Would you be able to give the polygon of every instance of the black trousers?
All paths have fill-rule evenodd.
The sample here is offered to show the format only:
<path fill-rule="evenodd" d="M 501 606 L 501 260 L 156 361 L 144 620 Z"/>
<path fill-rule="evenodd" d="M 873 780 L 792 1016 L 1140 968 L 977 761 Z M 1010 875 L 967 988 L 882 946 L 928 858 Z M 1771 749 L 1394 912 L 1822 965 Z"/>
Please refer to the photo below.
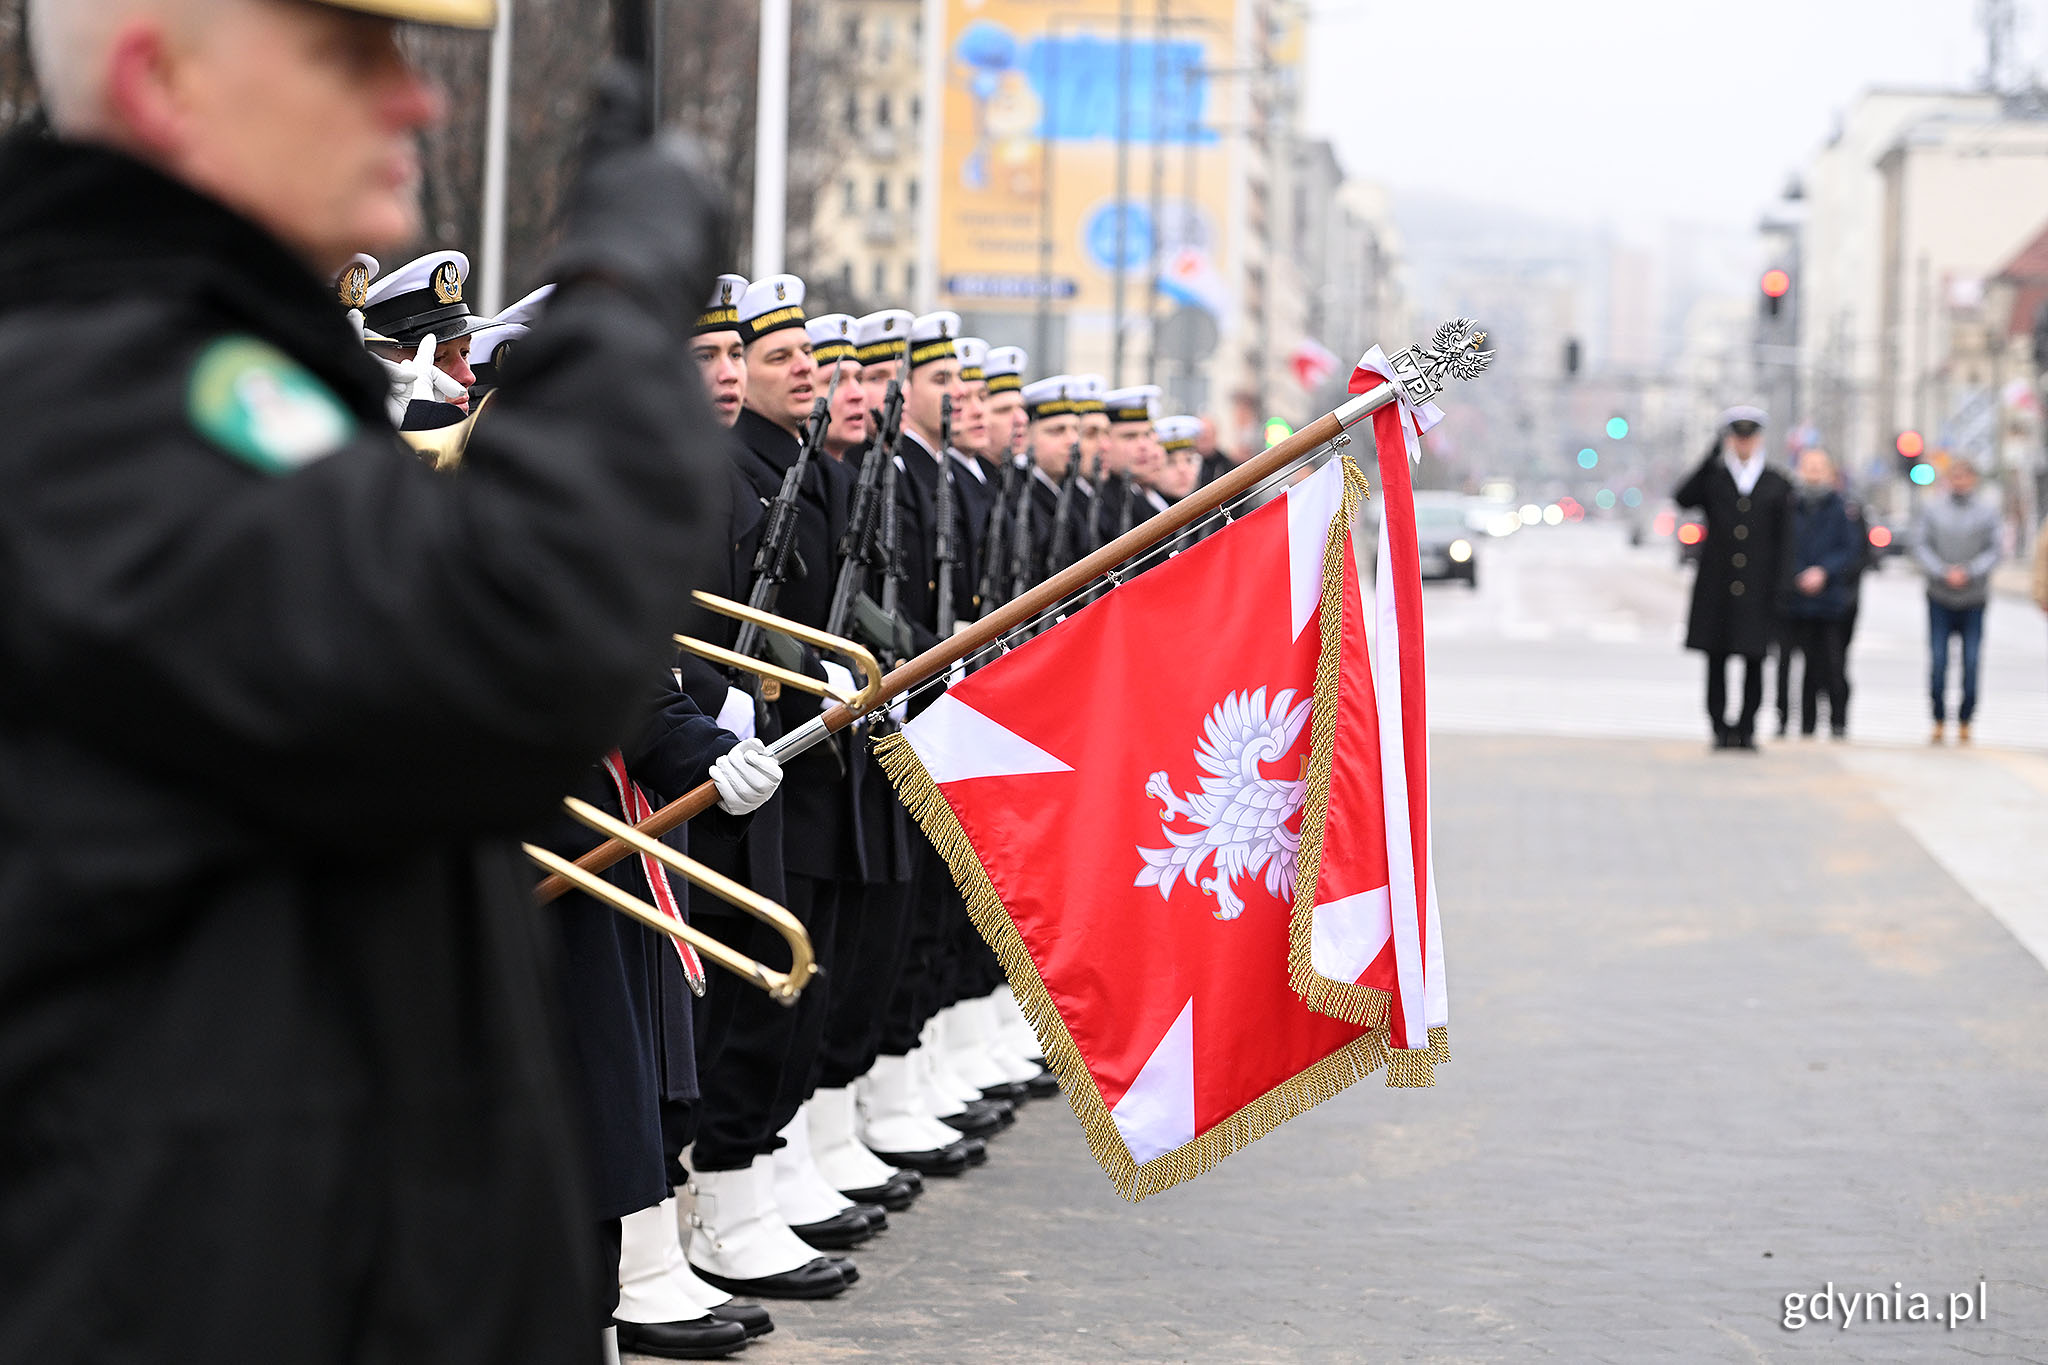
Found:
<path fill-rule="evenodd" d="M 619 1272 L 622 1258 L 622 1219 L 598 1220 L 597 1227 L 597 1241 L 600 1278 L 605 1288 L 601 1289 L 599 1303 L 602 1313 L 595 1330 L 600 1333 L 614 1325 L 613 1315 L 618 1307 Z"/>
<path fill-rule="evenodd" d="M 1761 706 L 1763 691 L 1763 655 L 1732 655 L 1725 653 L 1708 653 L 1707 661 L 1706 708 L 1718 736 L 1753 734 L 1755 718 Z M 1727 666 L 1731 657 L 1740 657 L 1744 666 L 1742 708 L 1738 720 L 1731 724 L 1727 719 Z"/>
<path fill-rule="evenodd" d="M 1801 733 L 1814 734 L 1818 723 L 1818 699 L 1823 691 L 1828 697 L 1831 728 L 1838 730 L 1846 728 L 1849 692 L 1846 670 L 1847 620 L 1793 620 L 1787 622 L 1787 630 L 1803 660 L 1800 713 Z"/>
<path fill-rule="evenodd" d="M 888 1055 L 904 1055 L 917 1046 L 923 1026 L 946 1002 L 942 997 L 947 981 L 947 946 L 953 907 L 960 905 L 945 864 L 928 842 L 914 839 L 912 855 L 913 872 L 908 911 L 910 923 L 904 964 L 889 998 L 879 1052 Z"/>
<path fill-rule="evenodd" d="M 707 994 L 698 1002 L 699 1074 L 698 1130 L 691 1163 L 699 1171 L 735 1171 L 780 1148 L 779 1130 L 791 1120 L 802 1101 L 825 1018 L 825 991 L 813 1002 L 808 988 L 795 1006 L 780 1005 L 758 988 L 715 966 L 707 971 Z M 788 949 L 772 928 L 746 915 L 702 915 L 700 926 L 749 956 L 776 968 L 788 963 Z M 836 921 L 836 883 L 791 874 L 786 878 L 785 905 L 819 943 L 829 946 Z"/>
<path fill-rule="evenodd" d="M 844 1088 L 871 1069 L 880 1052 L 887 1011 L 909 950 L 911 884 L 907 882 L 842 883 L 838 958 L 843 963 L 830 991 L 823 1039 L 819 1051 L 814 1088 Z"/>

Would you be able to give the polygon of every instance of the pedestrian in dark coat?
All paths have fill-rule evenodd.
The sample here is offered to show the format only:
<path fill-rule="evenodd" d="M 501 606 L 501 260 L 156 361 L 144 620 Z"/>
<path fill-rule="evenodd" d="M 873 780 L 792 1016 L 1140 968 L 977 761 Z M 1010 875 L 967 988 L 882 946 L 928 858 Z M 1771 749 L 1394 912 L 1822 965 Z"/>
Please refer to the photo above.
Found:
<path fill-rule="evenodd" d="M 208 194 L 128 156 L 62 136 L 137 107 L 144 70 L 104 54 L 105 106 L 52 108 L 59 137 L 20 132 L 0 150 L 0 754 L 0 1360 L 595 1363 L 600 1282 L 558 1019 L 551 931 L 515 841 L 628 732 L 696 568 L 703 477 L 691 447 L 710 420 L 672 323 L 702 293 L 711 233 L 689 173 L 645 143 L 608 154 L 575 197 L 553 310 L 517 356 L 455 479 L 436 475 L 400 444 L 387 416 L 388 379 L 364 350 L 328 283 L 354 250 L 392 248 L 419 230 L 411 192 L 383 173 L 437 106 L 382 20 L 311 4 L 223 7 L 190 33 L 151 6 L 124 6 L 120 32 L 148 47 L 153 92 L 234 79 L 246 94 L 223 117 L 264 122 L 266 137 L 209 166 Z M 184 104 L 142 140 L 168 167 L 197 165 L 233 129 Z M 258 34 L 277 69 L 235 66 Z M 90 28 L 75 46 L 44 60 L 94 62 Z M 99 0 L 69 0 L 40 14 L 98 13 Z M 92 71 L 43 89 L 90 90 Z"/>
<path fill-rule="evenodd" d="M 1764 413 L 1753 407 L 1736 407 L 1724 414 L 1723 429 L 1704 461 L 1673 493 L 1678 506 L 1702 509 L 1706 529 L 1693 588 L 1686 646 L 1707 655 L 1707 706 L 1717 748 L 1754 749 L 1754 720 L 1762 701 L 1762 664 L 1775 628 L 1774 598 L 1785 579 L 1791 488 L 1789 480 L 1767 466 L 1763 443 Z M 1727 718 L 1726 671 L 1730 656 L 1739 656 L 1745 665 L 1741 710 L 1733 721 Z"/>
<path fill-rule="evenodd" d="M 1784 636 L 1803 657 L 1800 718 L 1802 735 L 1811 737 L 1817 729 L 1819 693 L 1828 695 L 1831 733 L 1836 739 L 1845 738 L 1848 700 L 1846 665 L 1848 623 L 1864 549 L 1863 541 L 1839 491 L 1833 461 L 1824 450 L 1809 448 L 1799 456 L 1797 489 L 1791 510 L 1789 552 L 1790 580 L 1777 594 Z"/>

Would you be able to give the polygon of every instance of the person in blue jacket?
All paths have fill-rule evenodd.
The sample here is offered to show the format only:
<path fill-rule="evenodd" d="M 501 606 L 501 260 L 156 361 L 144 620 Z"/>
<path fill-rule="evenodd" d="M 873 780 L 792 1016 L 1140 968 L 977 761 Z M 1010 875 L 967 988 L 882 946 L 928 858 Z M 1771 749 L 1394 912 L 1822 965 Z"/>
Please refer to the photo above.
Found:
<path fill-rule="evenodd" d="M 1846 655 L 1849 619 L 1854 603 L 1856 573 L 1863 547 L 1854 521 L 1839 490 L 1833 461 L 1826 451 L 1809 447 L 1799 457 L 1790 529 L 1789 580 L 1778 592 L 1778 607 L 1789 648 L 1804 656 L 1800 704 L 1801 735 L 1809 738 L 1817 732 L 1819 693 L 1827 694 L 1831 735 L 1837 739 L 1846 738 L 1848 697 Z"/>

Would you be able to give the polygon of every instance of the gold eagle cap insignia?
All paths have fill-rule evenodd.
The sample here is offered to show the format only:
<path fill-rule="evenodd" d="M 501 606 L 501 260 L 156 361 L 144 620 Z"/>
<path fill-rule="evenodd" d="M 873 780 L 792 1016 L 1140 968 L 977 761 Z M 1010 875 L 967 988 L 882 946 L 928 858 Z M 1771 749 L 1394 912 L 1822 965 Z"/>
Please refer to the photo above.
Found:
<path fill-rule="evenodd" d="M 785 283 L 777 282 L 774 287 L 776 297 L 778 301 L 785 301 L 787 296 Z"/>
<path fill-rule="evenodd" d="M 459 269 L 453 261 L 446 261 L 436 268 L 432 281 L 433 292 L 438 302 L 445 305 L 451 305 L 462 301 L 462 283 Z"/>
<path fill-rule="evenodd" d="M 368 267 L 359 261 L 350 265 L 343 273 L 338 283 L 338 293 L 345 308 L 360 309 L 366 305 L 369 281 Z"/>
<path fill-rule="evenodd" d="M 733 300 L 733 286 L 729 281 L 721 285 L 721 305 L 730 305 Z"/>

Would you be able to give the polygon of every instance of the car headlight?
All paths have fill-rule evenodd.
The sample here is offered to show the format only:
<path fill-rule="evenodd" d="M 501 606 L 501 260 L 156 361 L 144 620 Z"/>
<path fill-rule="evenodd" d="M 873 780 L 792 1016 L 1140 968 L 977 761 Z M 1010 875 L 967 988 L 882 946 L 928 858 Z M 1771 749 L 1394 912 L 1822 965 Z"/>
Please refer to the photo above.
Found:
<path fill-rule="evenodd" d="M 1448 549 L 1449 556 L 1454 562 L 1463 563 L 1469 561 L 1472 556 L 1472 546 L 1467 540 L 1459 539 L 1452 542 Z"/>

